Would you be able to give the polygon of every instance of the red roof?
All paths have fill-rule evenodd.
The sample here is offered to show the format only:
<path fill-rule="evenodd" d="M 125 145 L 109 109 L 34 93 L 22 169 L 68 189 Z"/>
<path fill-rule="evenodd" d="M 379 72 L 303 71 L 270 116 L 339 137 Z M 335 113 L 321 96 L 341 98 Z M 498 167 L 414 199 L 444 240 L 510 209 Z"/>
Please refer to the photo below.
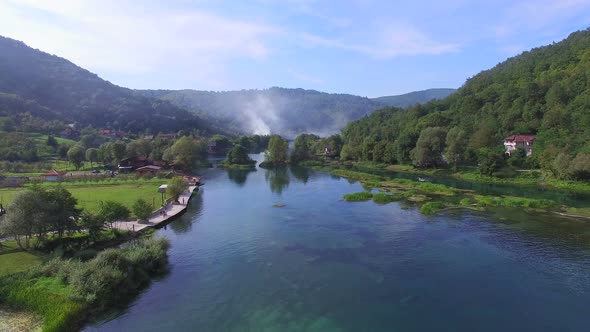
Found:
<path fill-rule="evenodd" d="M 43 175 L 45 176 L 60 176 L 65 174 L 64 172 L 60 172 L 55 170 L 52 170 L 48 171 L 48 172 Z"/>
<path fill-rule="evenodd" d="M 505 141 L 512 142 L 520 143 L 522 142 L 532 144 L 532 143 L 535 139 L 535 135 L 513 135 L 508 137 L 507 138 L 506 136 Z"/>

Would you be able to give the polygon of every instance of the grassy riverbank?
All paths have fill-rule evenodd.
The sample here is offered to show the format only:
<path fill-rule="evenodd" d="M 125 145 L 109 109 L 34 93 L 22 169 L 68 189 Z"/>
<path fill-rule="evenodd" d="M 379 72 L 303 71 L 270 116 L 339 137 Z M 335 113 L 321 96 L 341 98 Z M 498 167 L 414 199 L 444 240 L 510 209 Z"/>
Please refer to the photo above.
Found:
<path fill-rule="evenodd" d="M 65 188 L 71 192 L 74 197 L 78 200 L 78 207 L 90 212 L 97 212 L 99 201 L 116 201 L 130 208 L 137 199 L 142 198 L 150 204 L 154 203 L 157 208 L 161 203 L 161 194 L 157 192 L 159 186 L 168 180 L 162 179 L 151 179 L 149 180 L 141 179 L 133 180 L 112 181 L 108 180 L 96 182 L 65 182 L 60 184 Z M 4 188 L 0 189 L 0 199 L 5 207 L 9 204 L 14 196 L 19 192 L 27 190 L 27 187 L 19 188 Z M 42 185 L 48 187 L 56 186 L 56 183 L 43 183 Z"/>
<path fill-rule="evenodd" d="M 167 268 L 167 251 L 169 244 L 166 239 L 145 238 L 116 249 L 106 249 L 89 260 L 55 258 L 43 264 L 21 272 L 0 277 L 0 301 L 14 309 L 33 313 L 42 317 L 42 331 L 69 331 L 78 329 L 86 318 L 123 303 L 149 283 L 151 276 L 165 272 Z"/>

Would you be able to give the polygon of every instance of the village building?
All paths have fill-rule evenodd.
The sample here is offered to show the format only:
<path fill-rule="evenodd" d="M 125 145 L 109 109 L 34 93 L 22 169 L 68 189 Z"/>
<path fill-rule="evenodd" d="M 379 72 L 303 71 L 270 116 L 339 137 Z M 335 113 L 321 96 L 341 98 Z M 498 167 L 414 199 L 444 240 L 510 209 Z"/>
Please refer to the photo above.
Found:
<path fill-rule="evenodd" d="M 162 169 L 161 167 L 153 165 L 149 165 L 141 167 L 140 167 L 135 170 L 136 173 L 142 176 L 149 175 L 154 175 Z"/>
<path fill-rule="evenodd" d="M 504 139 L 505 153 L 509 155 L 513 153 L 518 149 L 523 149 L 526 153 L 527 156 L 531 156 L 533 151 L 532 149 L 535 138 L 535 135 L 512 135 Z"/>
<path fill-rule="evenodd" d="M 130 172 L 136 169 L 149 165 L 149 162 L 146 156 L 137 156 L 135 157 L 127 158 L 120 161 L 118 168 L 120 172 Z"/>
<path fill-rule="evenodd" d="M 164 140 L 172 140 L 176 139 L 177 135 L 174 133 L 159 133 L 157 137 Z"/>
<path fill-rule="evenodd" d="M 59 182 L 63 180 L 63 176 L 65 175 L 65 172 L 55 171 L 57 170 L 52 170 L 42 175 L 42 176 L 45 181 L 52 182 Z"/>

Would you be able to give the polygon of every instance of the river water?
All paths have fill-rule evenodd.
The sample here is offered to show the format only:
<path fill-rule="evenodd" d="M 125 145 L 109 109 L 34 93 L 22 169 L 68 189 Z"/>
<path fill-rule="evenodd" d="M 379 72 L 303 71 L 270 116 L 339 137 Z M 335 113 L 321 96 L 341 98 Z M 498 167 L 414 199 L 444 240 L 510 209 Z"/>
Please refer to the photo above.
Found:
<path fill-rule="evenodd" d="M 360 184 L 309 169 L 294 168 L 277 170 L 235 171 L 212 169 L 203 173 L 206 184 L 193 198 L 187 213 L 157 233 L 171 240 L 169 273 L 154 282 L 128 306 L 86 326 L 87 331 L 548 331 L 589 331 L 590 324 L 590 225 L 585 222 L 514 210 L 502 210 L 486 213 L 459 211 L 428 217 L 422 216 L 415 207 L 399 203 L 380 205 L 371 202 L 351 203 L 340 200 L 344 194 L 363 190 Z"/>

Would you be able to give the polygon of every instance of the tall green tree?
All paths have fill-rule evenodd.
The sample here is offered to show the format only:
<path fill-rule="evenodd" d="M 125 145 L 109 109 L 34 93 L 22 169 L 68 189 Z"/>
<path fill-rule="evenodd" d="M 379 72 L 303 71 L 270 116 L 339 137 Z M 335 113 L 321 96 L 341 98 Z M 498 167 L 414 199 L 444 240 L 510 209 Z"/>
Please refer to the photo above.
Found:
<path fill-rule="evenodd" d="M 251 164 L 254 162 L 248 155 L 248 151 L 244 146 L 237 144 L 228 151 L 226 159 L 227 163 L 232 164 L 239 164 L 244 165 Z"/>
<path fill-rule="evenodd" d="M 118 141 L 114 142 L 110 145 L 111 155 L 114 160 L 115 163 L 118 163 L 125 158 L 126 154 L 126 146 L 125 142 L 121 141 Z"/>
<path fill-rule="evenodd" d="M 83 163 L 85 156 L 85 151 L 83 147 L 79 145 L 75 145 L 69 149 L 67 154 L 69 159 L 71 163 L 75 166 L 76 170 L 80 169 Z"/>
<path fill-rule="evenodd" d="M 463 161 L 467 145 L 467 136 L 464 130 L 458 127 L 453 127 L 448 131 L 446 138 L 446 147 L 444 153 L 447 160 L 452 164 L 455 171 L 456 171 L 459 164 Z"/>
<path fill-rule="evenodd" d="M 314 156 L 313 146 L 319 141 L 319 137 L 317 135 L 309 134 L 301 134 L 295 139 L 294 144 L 293 150 L 291 152 L 290 159 L 291 163 L 297 163 L 308 160 L 313 160 Z"/>
<path fill-rule="evenodd" d="M 422 130 L 416 144 L 416 148 L 412 151 L 413 161 L 414 165 L 418 167 L 439 167 L 444 163 L 443 156 L 447 132 L 443 128 L 437 127 L 430 127 Z"/>
<path fill-rule="evenodd" d="M 170 156 L 165 156 L 168 158 L 172 158 L 175 165 L 176 166 L 182 169 L 190 169 L 195 166 L 196 162 L 202 158 L 203 156 L 204 149 L 203 145 L 198 143 L 193 139 L 189 137 L 182 137 L 175 142 L 169 150 Z M 166 151 L 164 154 L 166 155 Z"/>
<path fill-rule="evenodd" d="M 288 159 L 288 142 L 278 135 L 272 135 L 270 139 L 267 151 L 265 153 L 265 161 L 270 163 L 274 165 L 282 165 L 287 163 Z"/>
<path fill-rule="evenodd" d="M 85 156 L 86 160 L 90 162 L 92 167 L 93 162 L 94 162 L 98 161 L 99 157 L 99 150 L 95 148 L 90 148 L 86 150 Z"/>
<path fill-rule="evenodd" d="M 175 202 L 178 202 L 179 196 L 183 193 L 188 189 L 188 185 L 185 180 L 181 177 L 174 177 L 168 183 L 166 191 L 168 195 L 168 197 L 172 198 Z"/>

